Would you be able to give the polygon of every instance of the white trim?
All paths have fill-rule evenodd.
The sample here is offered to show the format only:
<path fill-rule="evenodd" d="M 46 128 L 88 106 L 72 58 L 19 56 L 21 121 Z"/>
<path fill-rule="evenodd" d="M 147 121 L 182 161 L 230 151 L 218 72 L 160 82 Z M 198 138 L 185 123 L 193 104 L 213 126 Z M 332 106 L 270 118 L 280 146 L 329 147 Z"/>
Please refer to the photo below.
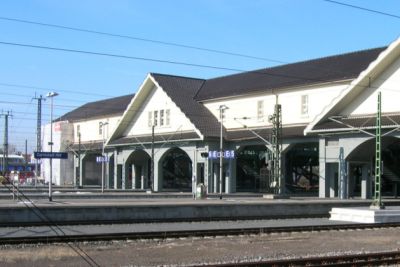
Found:
<path fill-rule="evenodd" d="M 190 119 L 175 102 L 176 101 L 172 101 L 175 105 L 186 118 L 188 119 L 196 133 L 200 136 L 201 139 L 204 139 L 204 137 L 202 133 L 201 133 Z M 149 75 L 150 78 L 156 86 L 161 89 L 165 92 L 165 91 L 158 83 L 154 77 L 150 74 Z"/>
<path fill-rule="evenodd" d="M 366 70 L 362 71 L 358 77 L 350 83 L 350 85 L 341 91 L 339 95 L 335 98 L 332 101 L 329 105 L 325 107 L 321 113 L 315 117 L 313 121 L 308 125 L 304 131 L 304 135 L 318 131 L 312 129 L 317 125 L 317 124 L 331 115 L 338 115 L 336 114 L 330 114 L 335 112 L 339 105 L 341 103 L 346 99 L 346 101 L 350 101 L 357 97 L 360 92 L 366 87 L 368 87 L 372 80 L 379 76 L 383 72 L 385 67 L 393 62 L 396 57 L 400 55 L 400 38 L 390 44 L 385 50 L 381 52 L 375 60 L 370 63 Z M 391 55 L 394 55 L 394 57 L 390 58 Z"/>

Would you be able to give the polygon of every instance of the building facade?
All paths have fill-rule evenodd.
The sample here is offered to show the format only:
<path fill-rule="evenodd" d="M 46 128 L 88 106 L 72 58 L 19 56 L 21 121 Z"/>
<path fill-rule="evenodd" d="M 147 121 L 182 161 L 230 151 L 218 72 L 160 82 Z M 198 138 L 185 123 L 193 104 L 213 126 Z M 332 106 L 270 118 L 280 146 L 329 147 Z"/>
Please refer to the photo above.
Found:
<path fill-rule="evenodd" d="M 400 90 L 395 86 L 398 79 L 400 63 L 399 58 L 400 45 L 398 40 L 386 47 L 366 50 L 295 63 L 205 80 L 187 77 L 150 73 L 121 113 L 113 117 L 108 114 L 88 120 L 77 120 L 73 122 L 74 140 L 71 148 L 76 152 L 79 132 L 82 143 L 93 143 L 82 158 L 74 163 L 82 180 L 98 186 L 99 166 L 94 164 L 95 151 L 99 152 L 103 135 L 93 133 L 94 128 L 107 117 L 112 128 L 104 139 L 104 150 L 109 160 L 105 167 L 105 179 L 107 187 L 118 189 L 150 189 L 154 191 L 181 191 L 194 192 L 199 182 L 205 185 L 208 193 L 263 192 L 275 191 L 278 186 L 280 191 L 289 194 L 315 195 L 321 197 L 355 197 L 370 198 L 372 193 L 374 153 L 374 144 L 377 92 L 382 92 L 383 135 L 382 152 L 384 164 L 383 185 L 386 194 L 397 194 L 397 188 L 400 178 L 398 135 L 398 122 L 400 111 L 397 101 Z M 271 136 L 274 130 L 272 121 L 277 105 L 281 107 L 282 126 L 281 177 L 279 181 L 271 179 Z M 88 165 L 84 166 L 85 156 L 93 165 L 90 172 Z M 221 166 L 220 152 L 221 138 L 223 147 L 223 157 Z"/>

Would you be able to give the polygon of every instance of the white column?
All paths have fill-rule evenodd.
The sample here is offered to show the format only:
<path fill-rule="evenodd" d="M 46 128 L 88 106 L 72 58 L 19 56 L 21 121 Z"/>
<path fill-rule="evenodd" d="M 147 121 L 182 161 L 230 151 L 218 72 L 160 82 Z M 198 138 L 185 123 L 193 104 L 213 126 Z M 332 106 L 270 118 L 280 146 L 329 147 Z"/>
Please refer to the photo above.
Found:
<path fill-rule="evenodd" d="M 132 164 L 131 167 L 132 183 L 132 189 L 136 189 L 136 168 L 135 164 Z"/>
<path fill-rule="evenodd" d="M 364 199 L 370 199 L 372 196 L 371 176 L 369 174 L 369 170 L 368 165 L 363 165 L 362 167 L 362 171 L 361 192 L 361 198 Z"/>
<path fill-rule="evenodd" d="M 323 138 L 322 137 L 319 141 L 319 198 L 324 198 L 328 197 L 328 192 L 329 184 L 326 179 L 327 178 L 326 163 L 325 139 Z"/>

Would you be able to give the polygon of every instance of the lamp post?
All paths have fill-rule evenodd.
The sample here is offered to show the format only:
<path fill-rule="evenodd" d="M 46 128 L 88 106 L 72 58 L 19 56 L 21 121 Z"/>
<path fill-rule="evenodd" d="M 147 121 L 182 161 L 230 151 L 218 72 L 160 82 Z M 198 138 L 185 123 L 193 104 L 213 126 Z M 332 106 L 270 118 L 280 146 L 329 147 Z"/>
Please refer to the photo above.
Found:
<path fill-rule="evenodd" d="M 50 152 L 53 152 L 53 98 L 56 96 L 58 96 L 58 93 L 54 92 L 49 92 L 46 96 L 51 99 L 50 112 L 50 125 L 51 123 L 50 132 L 50 142 L 48 143 L 50 146 Z M 52 158 L 50 158 L 50 171 L 49 190 L 49 201 L 52 201 Z"/>
<path fill-rule="evenodd" d="M 229 108 L 225 105 L 221 105 L 219 106 L 220 118 L 220 167 L 219 177 L 220 176 L 219 184 L 220 190 L 220 199 L 222 199 L 222 188 L 223 182 L 222 184 L 223 174 L 223 127 L 224 111 Z"/>
<path fill-rule="evenodd" d="M 104 167 L 105 157 L 104 153 L 105 139 L 105 131 L 104 126 L 109 124 L 107 123 L 109 122 L 100 122 L 100 126 L 102 129 L 103 142 L 102 149 L 102 168 L 101 173 L 102 171 L 101 180 L 101 192 L 104 193 Z"/>

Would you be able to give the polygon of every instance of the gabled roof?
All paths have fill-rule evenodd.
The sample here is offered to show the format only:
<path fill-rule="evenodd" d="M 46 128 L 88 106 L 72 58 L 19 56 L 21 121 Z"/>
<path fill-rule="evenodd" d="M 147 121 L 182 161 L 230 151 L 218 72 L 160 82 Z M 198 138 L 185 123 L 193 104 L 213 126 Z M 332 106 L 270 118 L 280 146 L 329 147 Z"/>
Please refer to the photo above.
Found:
<path fill-rule="evenodd" d="M 217 120 L 206 107 L 194 100 L 194 96 L 205 81 L 200 79 L 153 73 L 149 73 L 123 114 L 119 123 L 107 141 L 107 145 L 115 145 L 141 142 L 147 140 L 145 135 L 141 136 L 124 136 L 125 129 L 131 122 L 140 108 L 155 86 L 160 87 L 190 121 L 194 127 L 195 134 L 188 136 L 182 136 L 192 139 L 196 137 L 199 139 L 209 137 L 218 137 L 220 127 Z"/>
<path fill-rule="evenodd" d="M 336 123 L 330 122 L 332 117 L 340 115 L 340 111 L 345 108 L 361 94 L 362 94 L 365 88 L 369 87 L 376 78 L 389 66 L 397 59 L 400 57 L 400 39 L 397 39 L 381 52 L 375 60 L 371 62 L 365 70 L 360 73 L 356 79 L 352 81 L 350 85 L 346 89 L 342 91 L 338 97 L 334 98 L 330 104 L 307 126 L 304 132 L 305 135 L 313 132 L 315 133 L 319 132 L 336 131 L 344 128 Z M 354 123 L 353 127 L 361 128 L 365 125 L 368 125 L 369 121 L 365 123 L 365 119 L 354 118 L 351 116 L 342 118 L 340 123 L 347 122 Z M 386 124 L 386 127 L 397 127 L 395 123 L 390 126 Z M 376 88 L 377 91 L 380 88 Z"/>
<path fill-rule="evenodd" d="M 131 95 L 126 95 L 117 97 L 88 103 L 81 106 L 71 111 L 56 119 L 56 121 L 72 121 L 70 122 L 76 121 L 85 120 L 98 117 L 106 116 L 119 115 L 123 113 L 131 100 L 134 96 L 134 94 L 129 94 Z"/>
<path fill-rule="evenodd" d="M 219 137 L 220 133 L 220 125 L 218 121 L 205 106 L 195 100 L 194 97 L 203 84 L 205 80 L 185 77 L 151 73 L 150 75 L 156 80 L 159 85 L 186 116 L 201 133 L 204 137 Z"/>
<path fill-rule="evenodd" d="M 196 100 L 201 101 L 218 98 L 221 98 L 282 89 L 290 87 L 294 87 L 324 83 L 330 82 L 347 80 L 356 78 L 362 71 L 366 69 L 371 62 L 375 60 L 386 47 L 377 48 L 327 57 L 274 67 L 247 72 L 206 80 L 204 84 L 195 97 Z"/>

